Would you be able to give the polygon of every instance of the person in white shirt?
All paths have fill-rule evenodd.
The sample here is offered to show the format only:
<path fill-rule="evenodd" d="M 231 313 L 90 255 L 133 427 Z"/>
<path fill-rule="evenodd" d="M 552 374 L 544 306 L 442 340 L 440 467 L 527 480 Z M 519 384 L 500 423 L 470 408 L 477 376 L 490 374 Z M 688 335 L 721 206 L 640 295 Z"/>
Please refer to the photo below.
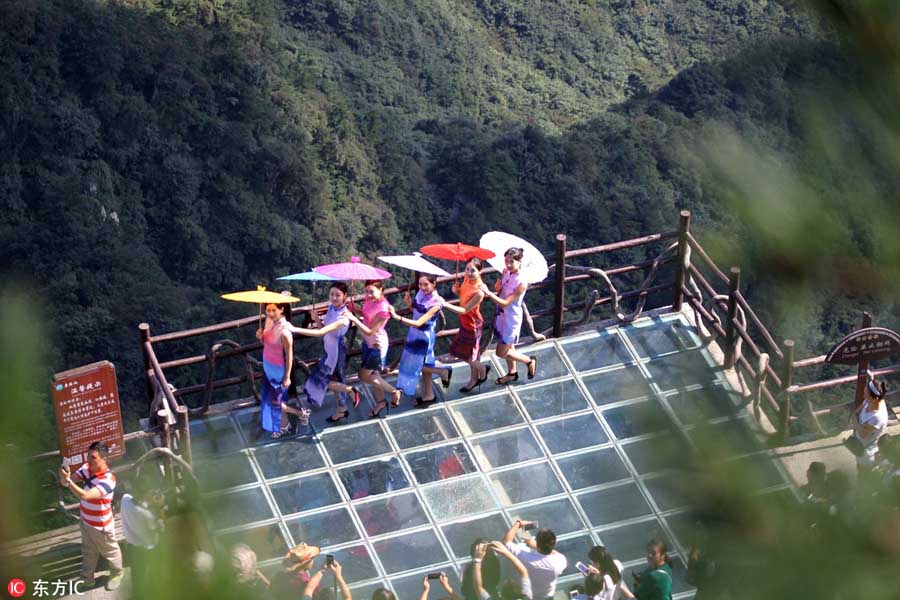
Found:
<path fill-rule="evenodd" d="M 590 574 L 598 574 L 602 579 L 603 584 L 600 591 L 595 594 L 598 600 L 620 600 L 628 598 L 634 598 L 634 594 L 630 590 L 622 577 L 624 568 L 621 562 L 615 559 L 609 551 L 603 546 L 595 546 L 589 552 L 588 556 L 591 564 L 588 568 Z M 587 590 L 587 581 L 585 589 Z"/>
<path fill-rule="evenodd" d="M 125 540 L 131 547 L 128 553 L 131 557 L 132 588 L 138 596 L 142 595 L 152 579 L 151 566 L 153 560 L 152 551 L 159 544 L 161 535 L 165 530 L 164 521 L 166 499 L 162 490 L 144 485 L 138 479 L 136 492 L 137 498 L 127 493 L 122 497 L 120 505 L 120 517 Z"/>
<path fill-rule="evenodd" d="M 878 439 L 884 434 L 888 421 L 888 415 L 886 403 L 884 399 L 886 392 L 886 385 L 883 380 L 879 382 L 873 379 L 868 382 L 864 402 L 856 409 L 852 421 L 854 435 L 862 446 L 862 451 L 857 457 L 857 467 L 862 472 L 870 472 L 877 463 L 878 447 Z"/>
<path fill-rule="evenodd" d="M 527 539 L 523 542 L 513 543 L 516 533 L 531 522 L 529 521 L 516 520 L 503 538 L 503 543 L 510 552 L 521 561 L 527 571 L 530 585 L 530 594 L 524 589 L 522 590 L 534 600 L 543 600 L 553 597 L 556 587 L 557 579 L 567 567 L 567 560 L 565 556 L 554 549 L 556 544 L 556 536 L 552 530 L 545 528 L 539 530 L 534 538 Z"/>

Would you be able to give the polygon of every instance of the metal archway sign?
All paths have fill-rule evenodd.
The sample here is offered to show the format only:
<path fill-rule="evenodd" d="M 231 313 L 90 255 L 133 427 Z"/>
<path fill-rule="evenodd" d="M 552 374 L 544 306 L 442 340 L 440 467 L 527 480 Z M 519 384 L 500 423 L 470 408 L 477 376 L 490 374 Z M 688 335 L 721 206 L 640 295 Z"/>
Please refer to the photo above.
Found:
<path fill-rule="evenodd" d="M 863 361 L 871 361 L 880 359 L 896 353 L 900 352 L 900 334 L 884 327 L 868 327 L 856 331 L 848 335 L 838 342 L 826 355 L 825 362 L 832 364 L 857 364 Z"/>

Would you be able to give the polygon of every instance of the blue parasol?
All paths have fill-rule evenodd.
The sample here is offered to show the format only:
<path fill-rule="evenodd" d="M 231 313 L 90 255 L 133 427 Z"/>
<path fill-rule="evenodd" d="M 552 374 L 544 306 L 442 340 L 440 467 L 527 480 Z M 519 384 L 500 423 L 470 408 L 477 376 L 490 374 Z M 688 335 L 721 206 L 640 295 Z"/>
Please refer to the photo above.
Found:
<path fill-rule="evenodd" d="M 336 278 L 311 270 L 306 272 L 288 275 L 277 278 L 278 280 L 297 281 L 310 281 L 313 285 L 313 291 L 312 295 L 313 303 L 313 310 L 315 310 L 316 298 L 316 284 L 320 281 L 334 281 Z"/>

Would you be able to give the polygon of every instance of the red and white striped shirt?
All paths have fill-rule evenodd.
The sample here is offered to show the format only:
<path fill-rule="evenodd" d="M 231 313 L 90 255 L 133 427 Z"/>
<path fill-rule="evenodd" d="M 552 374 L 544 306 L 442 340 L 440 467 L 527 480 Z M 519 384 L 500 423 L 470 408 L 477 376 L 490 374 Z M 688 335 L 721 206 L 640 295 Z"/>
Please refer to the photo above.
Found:
<path fill-rule="evenodd" d="M 80 511 L 81 519 L 88 525 L 102 531 L 114 532 L 114 522 L 112 505 L 116 481 L 114 474 L 108 469 L 100 473 L 91 475 L 89 465 L 86 463 L 76 471 L 84 482 L 85 492 L 98 487 L 102 491 L 102 495 L 97 499 L 80 501 Z"/>

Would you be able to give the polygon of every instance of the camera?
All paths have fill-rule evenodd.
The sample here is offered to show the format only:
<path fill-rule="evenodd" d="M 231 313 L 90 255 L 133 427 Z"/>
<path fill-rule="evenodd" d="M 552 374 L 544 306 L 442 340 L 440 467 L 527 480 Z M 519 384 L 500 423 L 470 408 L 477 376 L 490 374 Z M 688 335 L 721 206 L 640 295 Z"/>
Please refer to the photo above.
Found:
<path fill-rule="evenodd" d="M 539 528 L 539 523 L 538 521 L 534 521 L 528 523 L 523 526 L 523 529 L 526 531 L 534 530 Z"/>
<path fill-rule="evenodd" d="M 334 564 L 334 555 L 330 554 L 326 554 L 325 557 L 325 565 L 328 566 L 333 566 Z"/>
<path fill-rule="evenodd" d="M 429 573 L 427 577 L 428 577 L 429 580 L 438 580 L 442 577 L 442 572 L 432 572 L 434 573 Z"/>
<path fill-rule="evenodd" d="M 579 561 L 575 564 L 575 568 L 579 571 L 584 575 L 586 576 L 589 574 L 589 570 L 587 566 L 583 563 Z"/>
<path fill-rule="evenodd" d="M 579 594 L 580 593 L 576 590 L 571 590 L 569 593 L 569 598 L 572 599 L 577 598 Z"/>

